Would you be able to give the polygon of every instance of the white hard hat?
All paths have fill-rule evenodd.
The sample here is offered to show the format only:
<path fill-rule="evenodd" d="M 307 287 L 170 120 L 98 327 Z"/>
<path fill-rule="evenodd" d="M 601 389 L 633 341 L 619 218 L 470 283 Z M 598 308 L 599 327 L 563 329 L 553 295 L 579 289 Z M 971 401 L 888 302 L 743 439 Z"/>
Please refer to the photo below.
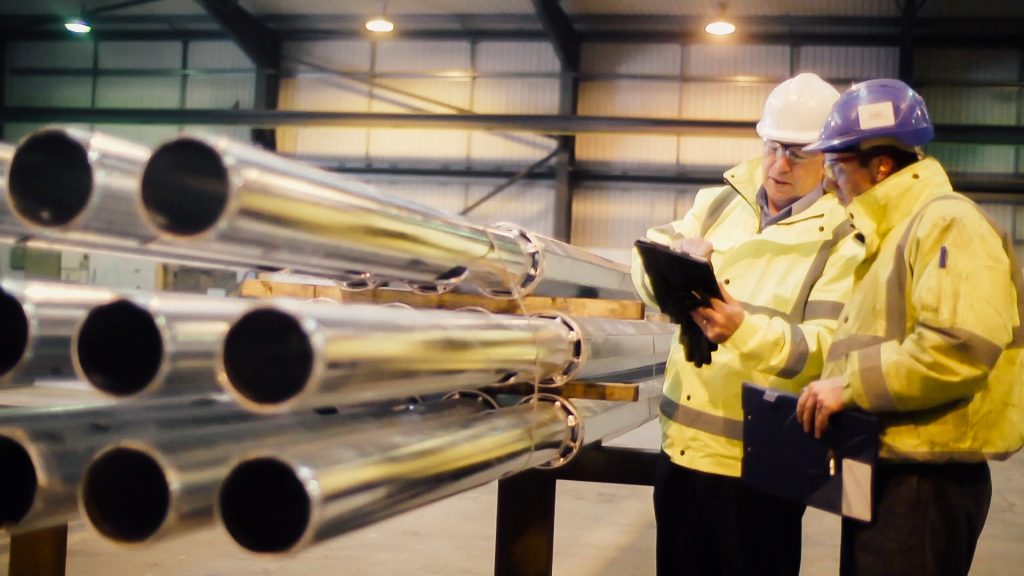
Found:
<path fill-rule="evenodd" d="M 765 139 L 788 144 L 807 144 L 817 141 L 820 130 L 829 116 L 832 106 L 840 97 L 839 92 L 832 86 L 813 73 L 802 73 L 776 86 L 766 100 L 762 116 L 756 127 L 757 134 Z"/>

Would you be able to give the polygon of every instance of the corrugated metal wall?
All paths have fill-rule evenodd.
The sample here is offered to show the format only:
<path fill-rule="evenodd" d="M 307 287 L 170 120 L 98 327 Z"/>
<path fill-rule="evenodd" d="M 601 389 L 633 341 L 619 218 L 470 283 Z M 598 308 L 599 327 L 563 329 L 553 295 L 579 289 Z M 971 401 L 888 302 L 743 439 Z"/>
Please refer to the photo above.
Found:
<path fill-rule="evenodd" d="M 322 40 L 287 43 L 280 99 L 281 109 L 357 112 L 435 113 L 558 114 L 559 64 L 549 43 L 541 41 Z M 577 113 L 591 115 L 754 121 L 759 117 L 764 99 L 776 83 L 800 71 L 815 71 L 842 89 L 859 80 L 898 75 L 898 48 L 888 47 L 697 44 L 584 43 Z M 251 108 L 255 81 L 252 65 L 233 44 L 225 42 L 67 42 L 9 43 L 6 102 L 10 105 L 132 107 Z M 279 150 L 342 165 L 520 169 L 549 154 L 556 142 L 543 136 L 455 130 L 406 130 L 302 127 L 278 129 Z M 918 49 L 914 68 L 936 123 L 1024 125 L 1020 51 Z M 758 154 L 760 143 L 753 131 L 749 137 L 728 138 L 652 135 L 582 134 L 575 140 L 578 165 L 614 173 L 667 175 L 719 170 Z M 692 200 L 695 187 L 584 183 L 575 189 L 572 241 L 624 261 L 631 241 L 649 227 L 679 217 Z M 551 184 L 523 180 L 470 214 L 479 222 L 513 221 L 542 233 L 551 233 L 554 208 Z M 372 181 L 381 190 L 456 213 L 502 182 L 486 181 L 436 183 L 378 177 Z M 1021 174 L 1024 146 L 937 144 L 928 147 L 952 172 Z M 1024 242 L 1024 217 L 1014 201 L 984 206 Z M 101 127 L 137 140 L 154 143 L 178 131 L 180 127 Z M 686 3 L 636 0 L 635 14 L 688 14 Z M 567 8 L 601 13 L 601 2 L 566 2 Z M 30 74 L 26 70 L 58 67 L 75 69 L 74 75 Z M 5 125 L 6 139 L 15 139 L 32 126 Z M 894 10 L 887 1 L 873 0 L 870 11 L 888 14 Z M 237 129 L 233 135 L 248 139 L 248 129 Z M 848 0 L 832 0 L 832 9 Z M 864 10 L 864 2 L 848 2 Z"/>

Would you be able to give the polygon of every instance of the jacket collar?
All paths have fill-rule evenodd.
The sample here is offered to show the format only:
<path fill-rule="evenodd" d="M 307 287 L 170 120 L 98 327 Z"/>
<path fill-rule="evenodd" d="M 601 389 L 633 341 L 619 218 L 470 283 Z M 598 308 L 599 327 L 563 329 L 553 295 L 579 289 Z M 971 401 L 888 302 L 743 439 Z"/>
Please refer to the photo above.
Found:
<path fill-rule="evenodd" d="M 915 207 L 927 199 L 953 191 L 947 175 L 938 161 L 932 158 L 926 158 L 909 166 L 887 178 L 853 200 L 847 208 L 847 213 L 854 226 L 864 237 L 868 252 L 874 252 L 892 229 L 914 213 Z"/>

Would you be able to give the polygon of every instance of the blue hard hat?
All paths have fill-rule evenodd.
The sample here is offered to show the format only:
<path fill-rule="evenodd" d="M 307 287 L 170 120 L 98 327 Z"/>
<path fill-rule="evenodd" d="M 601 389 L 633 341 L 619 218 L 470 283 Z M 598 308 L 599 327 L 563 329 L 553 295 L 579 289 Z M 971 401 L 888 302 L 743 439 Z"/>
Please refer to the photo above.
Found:
<path fill-rule="evenodd" d="M 859 83 L 847 90 L 834 105 L 829 116 L 821 130 L 817 141 L 805 147 L 805 151 L 833 152 L 857 147 L 865 141 L 878 139 L 895 141 L 909 148 L 924 145 L 933 139 L 934 131 L 923 99 L 904 82 L 893 79 L 877 79 Z"/>

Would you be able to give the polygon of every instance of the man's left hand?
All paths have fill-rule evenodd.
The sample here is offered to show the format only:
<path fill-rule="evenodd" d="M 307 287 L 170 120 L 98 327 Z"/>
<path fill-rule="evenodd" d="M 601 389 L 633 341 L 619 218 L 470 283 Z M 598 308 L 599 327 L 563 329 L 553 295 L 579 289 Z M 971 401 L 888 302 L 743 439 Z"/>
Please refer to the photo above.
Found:
<path fill-rule="evenodd" d="M 701 307 L 694 309 L 691 313 L 693 320 L 701 329 L 709 340 L 717 344 L 724 342 L 738 329 L 745 317 L 745 312 L 741 303 L 730 295 L 720 283 L 720 287 L 724 300 L 713 298 L 709 307 Z"/>
<path fill-rule="evenodd" d="M 805 431 L 809 433 L 813 430 L 815 437 L 820 439 L 828 427 L 829 417 L 845 408 L 842 398 L 845 377 L 836 377 L 831 379 L 819 380 L 810 383 L 802 392 L 799 398 L 796 411 L 797 420 L 803 425 Z"/>

